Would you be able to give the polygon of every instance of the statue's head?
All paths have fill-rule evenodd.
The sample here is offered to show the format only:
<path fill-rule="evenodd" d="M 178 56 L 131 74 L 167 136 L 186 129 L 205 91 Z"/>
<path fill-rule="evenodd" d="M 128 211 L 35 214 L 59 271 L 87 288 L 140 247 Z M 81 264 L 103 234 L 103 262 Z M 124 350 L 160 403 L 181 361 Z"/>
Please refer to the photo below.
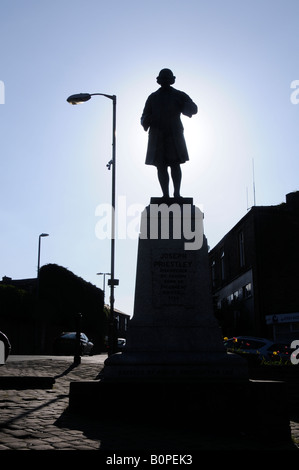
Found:
<path fill-rule="evenodd" d="M 165 85 L 171 85 L 175 83 L 175 78 L 176 78 L 173 74 L 173 72 L 169 69 L 166 68 L 161 70 L 157 78 L 157 83 L 162 86 Z"/>

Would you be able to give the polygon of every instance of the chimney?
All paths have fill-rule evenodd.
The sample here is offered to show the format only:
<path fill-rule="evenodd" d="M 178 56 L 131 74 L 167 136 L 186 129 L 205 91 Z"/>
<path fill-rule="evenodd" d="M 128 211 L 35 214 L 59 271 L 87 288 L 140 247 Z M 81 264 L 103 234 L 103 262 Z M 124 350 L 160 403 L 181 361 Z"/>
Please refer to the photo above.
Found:
<path fill-rule="evenodd" d="M 288 207 L 293 210 L 298 211 L 299 211 L 299 191 L 295 191 L 286 195 L 286 202 Z"/>

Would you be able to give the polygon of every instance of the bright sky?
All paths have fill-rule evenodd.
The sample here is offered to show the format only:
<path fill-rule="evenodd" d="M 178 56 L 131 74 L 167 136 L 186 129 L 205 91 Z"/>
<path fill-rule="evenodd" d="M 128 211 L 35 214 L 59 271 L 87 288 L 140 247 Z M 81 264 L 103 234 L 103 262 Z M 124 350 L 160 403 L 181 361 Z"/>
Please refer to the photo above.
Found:
<path fill-rule="evenodd" d="M 285 194 L 298 190 L 299 106 L 291 102 L 291 82 L 299 79 L 298 0 L 153 0 L 146 2 L 138 0 L 0 0 L 0 124 L 1 133 L 0 210 L 1 222 L 0 241 L 0 278 L 5 275 L 17 279 L 36 276 L 38 239 L 39 233 L 46 232 L 51 236 L 42 239 L 41 264 L 56 263 L 67 268 L 84 279 L 102 288 L 103 278 L 95 273 L 110 271 L 110 239 L 99 240 L 96 229 L 102 204 L 111 204 L 111 174 L 105 166 L 111 157 L 112 127 L 112 102 L 104 97 L 94 97 L 84 105 L 72 106 L 65 101 L 68 96 L 78 92 L 117 94 L 117 202 L 121 206 L 121 218 L 132 224 L 136 222 L 135 208 L 147 206 L 151 197 L 161 195 L 155 169 L 144 164 L 148 136 L 139 123 L 146 97 L 158 88 L 156 78 L 161 68 L 171 68 L 176 76 L 175 88 L 185 91 L 199 107 L 198 115 L 183 120 L 190 161 L 183 166 L 182 196 L 191 197 L 203 209 L 205 232 L 211 249 L 253 205 L 253 159 L 257 205 L 274 205 L 285 201 Z M 125 238 L 116 240 L 115 276 L 121 280 L 115 292 L 115 307 L 129 314 L 133 312 L 137 246 L 131 230 Z M 109 303 L 109 288 L 105 299 Z"/>

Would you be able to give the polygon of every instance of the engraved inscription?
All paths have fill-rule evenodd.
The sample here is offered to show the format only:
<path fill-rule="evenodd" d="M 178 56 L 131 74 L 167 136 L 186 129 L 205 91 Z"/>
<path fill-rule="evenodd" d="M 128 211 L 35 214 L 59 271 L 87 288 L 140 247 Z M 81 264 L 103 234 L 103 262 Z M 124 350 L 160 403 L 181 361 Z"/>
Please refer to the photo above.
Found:
<path fill-rule="evenodd" d="M 158 307 L 170 305 L 185 306 L 190 307 L 194 305 L 195 298 L 194 285 L 195 259 L 192 252 L 184 252 L 163 252 L 153 257 L 152 263 L 154 304 Z"/>

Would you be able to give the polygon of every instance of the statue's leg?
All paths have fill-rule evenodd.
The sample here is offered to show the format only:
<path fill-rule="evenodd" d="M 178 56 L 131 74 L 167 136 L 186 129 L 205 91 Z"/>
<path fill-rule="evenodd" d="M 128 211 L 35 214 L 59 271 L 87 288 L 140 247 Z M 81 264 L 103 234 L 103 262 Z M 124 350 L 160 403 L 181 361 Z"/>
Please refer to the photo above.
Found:
<path fill-rule="evenodd" d="M 182 174 L 180 165 L 181 164 L 177 163 L 171 166 L 171 174 L 173 182 L 174 188 L 174 197 L 180 197 L 180 190 Z"/>
<path fill-rule="evenodd" d="M 169 177 L 168 170 L 166 165 L 159 165 L 157 168 L 158 173 L 158 177 L 161 187 L 163 193 L 163 197 L 169 198 Z"/>

